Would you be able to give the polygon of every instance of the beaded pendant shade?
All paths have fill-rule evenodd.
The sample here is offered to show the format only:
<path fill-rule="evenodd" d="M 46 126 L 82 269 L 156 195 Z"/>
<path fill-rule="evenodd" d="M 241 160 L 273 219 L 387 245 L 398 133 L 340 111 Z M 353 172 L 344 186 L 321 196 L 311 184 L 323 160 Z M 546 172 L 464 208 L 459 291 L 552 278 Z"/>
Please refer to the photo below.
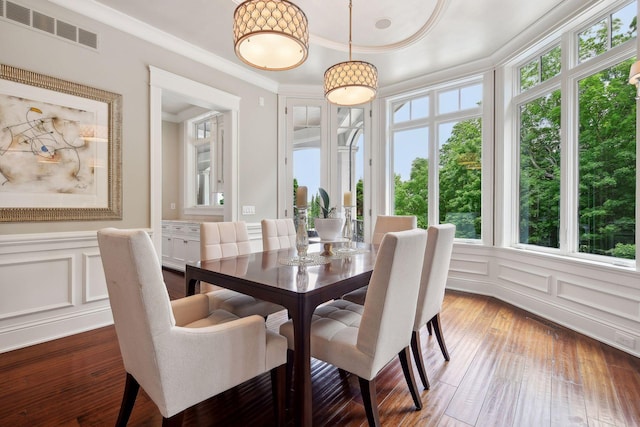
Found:
<path fill-rule="evenodd" d="M 277 71 L 292 69 L 302 64 L 308 56 L 308 45 L 309 35 L 307 18 L 303 11 L 294 4 L 286 0 L 247 0 L 238 5 L 234 13 L 233 30 L 235 51 L 237 56 L 244 62 L 249 65 L 260 69 Z"/>
<path fill-rule="evenodd" d="M 378 80 L 377 70 L 375 66 L 367 62 L 361 61 L 352 61 L 352 0 L 349 0 L 349 61 L 339 63 L 334 65 L 325 71 L 324 78 L 324 90 L 326 99 L 333 104 L 348 106 L 356 105 L 371 101 L 375 98 L 377 92 Z"/>

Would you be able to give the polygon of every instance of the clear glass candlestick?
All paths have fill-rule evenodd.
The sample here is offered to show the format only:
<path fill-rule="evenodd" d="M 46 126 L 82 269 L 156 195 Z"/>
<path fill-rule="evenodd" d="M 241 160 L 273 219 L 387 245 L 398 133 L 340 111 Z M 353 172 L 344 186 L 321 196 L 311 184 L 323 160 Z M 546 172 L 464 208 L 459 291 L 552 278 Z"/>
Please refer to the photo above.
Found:
<path fill-rule="evenodd" d="M 300 260 L 303 260 L 307 258 L 307 253 L 309 245 L 309 241 L 307 227 L 307 216 L 306 207 L 298 207 L 298 220 L 296 234 L 296 249 Z"/>
<path fill-rule="evenodd" d="M 352 218 L 352 206 L 345 206 L 345 222 L 343 228 L 343 238 L 346 239 L 345 248 L 347 250 L 352 250 L 354 245 L 353 242 L 354 234 Z"/>

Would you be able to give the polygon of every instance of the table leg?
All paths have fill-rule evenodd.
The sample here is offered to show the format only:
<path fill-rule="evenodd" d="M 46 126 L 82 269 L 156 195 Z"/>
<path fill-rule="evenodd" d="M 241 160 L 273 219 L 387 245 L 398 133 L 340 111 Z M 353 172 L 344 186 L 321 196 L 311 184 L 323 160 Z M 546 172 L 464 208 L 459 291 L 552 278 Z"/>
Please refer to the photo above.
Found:
<path fill-rule="evenodd" d="M 312 399 L 311 372 L 310 331 L 312 316 L 315 307 L 311 307 L 306 304 L 301 297 L 298 309 L 291 312 L 294 331 L 294 421 L 295 427 L 312 427 Z"/>
<path fill-rule="evenodd" d="M 195 293 L 195 287 L 198 280 L 191 278 L 187 276 L 186 279 L 186 296 L 194 295 Z"/>

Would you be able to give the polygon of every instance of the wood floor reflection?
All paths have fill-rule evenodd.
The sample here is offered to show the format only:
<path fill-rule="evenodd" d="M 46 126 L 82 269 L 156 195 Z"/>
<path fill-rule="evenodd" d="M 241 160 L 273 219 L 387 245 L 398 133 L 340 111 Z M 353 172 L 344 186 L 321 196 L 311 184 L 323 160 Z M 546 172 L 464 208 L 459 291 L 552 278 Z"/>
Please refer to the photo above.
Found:
<path fill-rule="evenodd" d="M 492 298 L 455 292 L 447 292 L 441 318 L 451 361 L 445 362 L 434 337 L 429 337 L 425 328 L 422 333 L 423 351 L 432 389 L 422 391 L 423 410 L 415 411 L 398 362 L 394 361 L 384 369 L 376 382 L 383 426 L 559 426 L 640 426 L 640 359 L 546 321 Z M 91 331 L 0 355 L 0 426 L 110 426 L 115 423 L 124 384 L 125 375 L 113 326 Z M 268 373 L 186 410 L 184 426 L 271 426 L 273 422 L 270 379 Z M 343 378 L 335 367 L 313 360 L 312 365 L 314 426 L 367 426 L 356 377 L 348 375 Z M 129 426 L 159 426 L 162 418 L 155 405 L 141 391 L 132 414 Z M 171 298 L 184 296 L 184 278 L 180 273 L 164 271 L 165 279 Z M 287 316 L 282 312 L 269 318 L 268 327 L 276 330 Z"/>

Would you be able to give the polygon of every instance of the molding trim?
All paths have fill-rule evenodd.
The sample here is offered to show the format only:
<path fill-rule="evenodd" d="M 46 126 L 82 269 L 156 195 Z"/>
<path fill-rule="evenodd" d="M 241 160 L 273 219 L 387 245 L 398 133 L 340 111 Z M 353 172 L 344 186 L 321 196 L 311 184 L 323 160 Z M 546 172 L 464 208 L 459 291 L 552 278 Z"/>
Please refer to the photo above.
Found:
<path fill-rule="evenodd" d="M 267 78 L 240 65 L 220 57 L 204 49 L 189 43 L 175 36 L 160 30 L 148 24 L 124 14 L 114 9 L 99 3 L 94 0 L 50 0 L 52 3 L 124 32 L 145 41 L 208 66 L 212 68 L 277 94 L 279 85 L 276 81 Z"/>

